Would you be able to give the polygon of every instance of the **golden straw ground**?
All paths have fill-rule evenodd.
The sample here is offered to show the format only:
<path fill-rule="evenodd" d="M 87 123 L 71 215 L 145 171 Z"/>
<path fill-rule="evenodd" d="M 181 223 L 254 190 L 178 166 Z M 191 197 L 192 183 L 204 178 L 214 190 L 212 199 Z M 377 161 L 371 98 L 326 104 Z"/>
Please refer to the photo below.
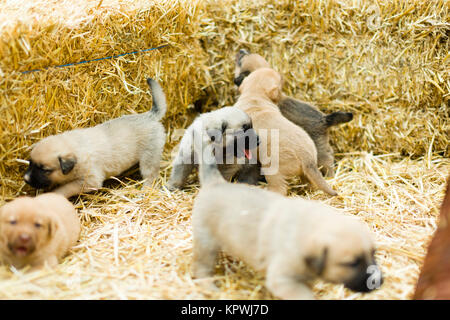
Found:
<path fill-rule="evenodd" d="M 233 72 L 234 54 L 241 47 L 264 55 L 284 76 L 286 93 L 316 104 L 323 111 L 342 109 L 354 112 L 355 120 L 332 131 L 332 142 L 337 153 L 337 175 L 329 181 L 340 197 L 331 198 L 306 186 L 298 178 L 292 181 L 290 195 L 320 200 L 337 208 L 344 214 L 356 215 L 366 222 L 374 233 L 379 250 L 377 256 L 386 277 L 382 289 L 366 295 L 352 293 L 341 286 L 316 281 L 314 289 L 318 299 L 407 299 L 411 297 L 428 242 L 434 230 L 446 178 L 450 174 L 449 121 L 450 64 L 449 47 L 450 14 L 448 1 L 393 1 L 388 3 L 368 1 L 227 1 L 226 6 L 220 1 L 138 1 L 133 3 L 107 0 L 87 4 L 83 1 L 64 2 L 63 10 L 54 10 L 56 1 L 37 3 L 31 12 L 29 4 L 13 8 L 3 8 L 0 27 L 0 178 L 2 203 L 22 194 L 34 194 L 22 179 L 30 146 L 45 136 L 73 128 L 90 126 L 119 115 L 146 111 L 152 105 L 145 82 L 147 75 L 160 80 L 167 93 L 169 109 L 165 124 L 169 134 L 159 182 L 154 188 L 143 188 L 137 174 L 111 181 L 99 192 L 74 199 L 83 224 L 80 243 L 56 269 L 30 273 L 0 267 L 0 298 L 99 299 L 268 299 L 273 297 L 264 287 L 263 277 L 233 258 L 222 254 L 217 269 L 220 291 L 211 292 L 189 277 L 192 251 L 191 210 L 198 186 L 171 193 L 163 188 L 170 172 L 170 151 L 176 141 L 171 136 L 176 128 L 186 127 L 197 112 L 232 104 L 234 100 Z M 171 45 L 159 51 L 77 66 L 24 75 L 17 72 L 133 51 L 166 43 Z"/>

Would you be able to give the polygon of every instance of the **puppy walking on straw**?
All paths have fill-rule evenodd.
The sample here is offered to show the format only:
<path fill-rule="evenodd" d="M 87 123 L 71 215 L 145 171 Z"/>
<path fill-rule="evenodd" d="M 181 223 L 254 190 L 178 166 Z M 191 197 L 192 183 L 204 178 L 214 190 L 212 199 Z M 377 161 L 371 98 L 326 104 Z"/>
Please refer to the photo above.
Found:
<path fill-rule="evenodd" d="M 193 277 L 198 278 L 208 278 L 213 276 L 218 251 L 222 250 L 244 261 L 257 270 L 265 273 L 267 288 L 276 296 L 283 299 L 314 299 L 312 291 L 306 281 L 318 278 L 335 283 L 342 283 L 353 291 L 368 292 L 379 287 L 382 282 L 381 272 L 374 259 L 375 249 L 372 237 L 366 225 L 354 218 L 337 213 L 333 208 L 316 201 L 310 201 L 299 198 L 287 198 L 276 193 L 251 186 L 226 182 L 217 168 L 211 142 L 205 132 L 202 139 L 195 139 L 195 150 L 201 153 L 202 160 L 199 166 L 201 188 L 193 206 Z"/>
<path fill-rule="evenodd" d="M 28 169 L 24 176 L 24 180 L 34 188 L 44 189 L 56 187 L 55 192 L 68 198 L 79 193 L 94 191 L 103 186 L 103 181 L 113 176 L 118 175 L 135 165 L 139 163 L 140 173 L 145 180 L 144 184 L 149 185 L 158 177 L 161 157 L 165 140 L 165 130 L 160 121 L 165 114 L 167 108 L 165 95 L 161 87 L 156 81 L 149 78 L 147 82 L 151 89 L 153 97 L 153 106 L 150 111 L 140 114 L 126 115 L 106 122 L 91 128 L 77 129 L 48 137 L 37 143 L 31 152 L 31 157 Z"/>

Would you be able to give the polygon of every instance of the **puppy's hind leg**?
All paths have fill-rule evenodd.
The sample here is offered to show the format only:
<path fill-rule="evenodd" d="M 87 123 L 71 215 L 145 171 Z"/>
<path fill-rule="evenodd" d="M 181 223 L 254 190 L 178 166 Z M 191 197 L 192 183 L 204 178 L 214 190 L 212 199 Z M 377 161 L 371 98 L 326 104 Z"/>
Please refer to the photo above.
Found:
<path fill-rule="evenodd" d="M 152 150 L 145 150 L 142 155 L 139 162 L 139 166 L 141 175 L 144 180 L 144 186 L 151 186 L 156 179 L 158 178 L 160 166 L 160 162 L 162 151 L 162 147 L 160 148 L 156 148 Z"/>
<path fill-rule="evenodd" d="M 318 164 L 319 168 L 320 166 L 322 167 L 321 171 L 324 175 L 326 177 L 334 177 L 335 174 L 333 169 L 334 159 L 333 155 L 328 152 L 318 152 Z"/>
<path fill-rule="evenodd" d="M 332 196 L 336 196 L 337 192 L 332 189 L 328 184 L 323 177 L 321 173 L 318 169 L 316 164 L 315 163 L 311 161 L 311 162 L 303 164 L 303 172 L 309 180 L 311 182 L 318 188 Z"/>

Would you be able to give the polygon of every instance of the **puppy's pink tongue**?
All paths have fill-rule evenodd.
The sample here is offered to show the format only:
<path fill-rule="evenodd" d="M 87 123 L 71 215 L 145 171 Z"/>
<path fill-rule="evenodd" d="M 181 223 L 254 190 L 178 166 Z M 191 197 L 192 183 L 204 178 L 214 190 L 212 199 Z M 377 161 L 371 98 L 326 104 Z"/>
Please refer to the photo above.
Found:
<path fill-rule="evenodd" d="M 251 158 L 252 160 L 252 155 L 251 150 L 244 149 L 244 153 L 246 158 L 250 160 Z"/>
<path fill-rule="evenodd" d="M 17 248 L 16 249 L 16 254 L 19 256 L 23 256 L 27 255 L 28 251 L 29 250 L 25 247 L 19 247 Z"/>

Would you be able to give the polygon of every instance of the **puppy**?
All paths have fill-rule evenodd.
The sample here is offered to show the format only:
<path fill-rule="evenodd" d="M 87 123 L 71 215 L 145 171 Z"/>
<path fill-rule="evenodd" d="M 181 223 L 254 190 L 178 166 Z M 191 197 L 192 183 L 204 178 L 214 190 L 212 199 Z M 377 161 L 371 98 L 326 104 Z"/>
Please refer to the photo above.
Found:
<path fill-rule="evenodd" d="M 161 157 L 165 140 L 165 129 L 159 121 L 164 115 L 166 111 L 166 101 L 164 93 L 157 82 L 149 78 L 147 82 L 151 88 L 153 96 L 153 108 L 144 114 L 126 115 L 106 122 L 94 127 L 69 131 L 43 139 L 32 149 L 29 167 L 23 179 L 34 188 L 50 188 L 59 185 L 53 192 L 69 197 L 84 192 L 90 192 L 102 187 L 103 181 L 113 176 L 118 175 L 138 163 L 146 185 L 151 185 L 153 180 L 157 178 L 159 171 Z"/>
<path fill-rule="evenodd" d="M 244 112 L 236 108 L 230 107 L 225 107 L 214 111 L 200 115 L 194 121 L 186 130 L 179 144 L 178 152 L 173 162 L 173 166 L 168 185 L 169 189 L 181 188 L 185 183 L 188 176 L 197 165 L 198 163 L 195 158 L 194 145 L 195 133 L 200 132 L 204 129 L 209 134 L 211 142 L 215 145 L 215 154 L 219 163 L 219 169 L 226 180 L 229 180 L 248 167 L 253 158 L 252 151 L 259 144 L 258 137 L 252 127 L 252 122 L 250 117 Z M 259 176 L 242 174 L 243 178 L 238 178 L 239 182 L 243 182 L 251 184 L 257 184 Z M 257 163 L 254 158 L 253 163 Z"/>
<path fill-rule="evenodd" d="M 276 296 L 283 299 L 314 299 L 313 294 L 306 281 L 318 278 L 335 283 L 342 283 L 349 289 L 360 292 L 368 292 L 382 285 L 382 274 L 374 258 L 375 248 L 368 228 L 358 220 L 338 213 L 332 208 L 316 201 L 310 201 L 299 198 L 287 198 L 275 193 L 252 186 L 227 183 L 219 173 L 212 151 L 205 138 L 203 142 L 203 159 L 199 169 L 201 188 L 195 200 L 193 210 L 193 258 L 192 271 L 195 278 L 213 277 L 217 254 L 221 250 L 244 261 L 255 269 L 265 273 L 267 288 Z"/>
<path fill-rule="evenodd" d="M 330 195 L 337 195 L 336 191 L 332 190 L 323 177 L 317 167 L 317 152 L 314 143 L 308 134 L 300 127 L 290 121 L 282 115 L 277 105 L 281 98 L 281 87 L 282 83 L 280 74 L 269 68 L 259 68 L 246 77 L 239 88 L 240 94 L 235 106 L 248 114 L 252 119 L 253 125 L 259 136 L 261 143 L 258 153 L 258 158 L 262 166 L 262 171 L 267 181 L 269 190 L 275 191 L 285 195 L 287 191 L 287 178 L 304 173 L 309 180 L 319 188 Z M 262 130 L 276 130 L 279 135 L 278 139 L 273 140 L 271 131 L 263 134 Z M 278 168 L 276 172 L 268 173 L 271 168 Z M 274 151 L 277 147 L 279 152 Z"/>
<path fill-rule="evenodd" d="M 331 177 L 335 176 L 333 167 L 334 161 L 334 153 L 330 145 L 328 129 L 333 126 L 348 122 L 353 119 L 353 114 L 349 112 L 334 112 L 326 116 L 314 106 L 304 102 L 282 95 L 280 100 L 278 106 L 282 114 L 288 119 L 305 130 L 312 139 L 317 149 L 318 165 L 321 169 L 324 175 Z M 242 83 L 243 79 L 256 69 L 270 67 L 267 61 L 261 56 L 257 54 L 251 54 L 245 50 L 241 49 L 236 56 L 236 63 L 234 83 L 238 86 Z"/>
<path fill-rule="evenodd" d="M 35 269 L 40 268 L 46 263 L 50 266 L 55 266 L 58 262 L 78 240 L 80 232 L 80 222 L 75 209 L 71 203 L 61 195 L 53 193 L 45 193 L 34 198 L 28 197 L 20 197 L 4 205 L 0 210 L 0 259 L 3 263 L 12 265 L 17 268 L 22 268 L 28 265 Z"/>

